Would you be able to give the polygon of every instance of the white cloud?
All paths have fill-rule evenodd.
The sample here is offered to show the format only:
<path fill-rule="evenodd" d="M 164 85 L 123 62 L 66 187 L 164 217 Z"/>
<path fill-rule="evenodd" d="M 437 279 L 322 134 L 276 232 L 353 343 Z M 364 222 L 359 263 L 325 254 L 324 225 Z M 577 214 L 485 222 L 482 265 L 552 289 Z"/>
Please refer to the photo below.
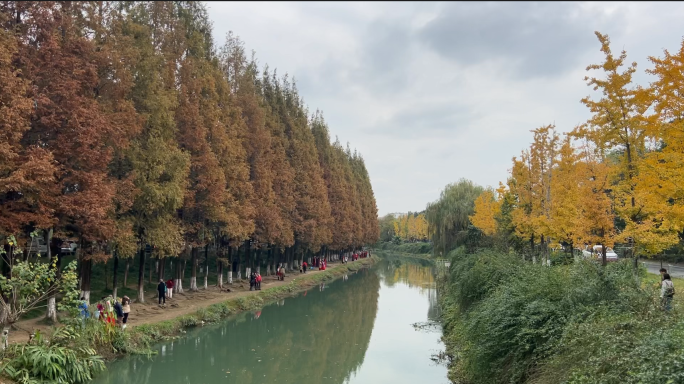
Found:
<path fill-rule="evenodd" d="M 600 46 L 593 35 L 595 29 L 610 35 L 615 53 L 625 47 L 631 61 L 638 61 L 640 71 L 650 66 L 645 57 L 661 54 L 663 48 L 678 49 L 684 32 L 684 25 L 678 20 L 684 6 L 677 3 L 576 3 L 536 5 L 515 3 L 470 3 L 311 3 L 213 3 L 208 3 L 217 43 L 222 44 L 225 34 L 230 30 L 243 39 L 248 49 L 254 49 L 260 62 L 296 78 L 300 93 L 312 110 L 322 109 L 333 136 L 362 152 L 369 171 L 380 213 L 423 210 L 427 202 L 435 200 L 445 185 L 464 177 L 482 185 L 496 186 L 507 177 L 511 158 L 527 147 L 531 139 L 530 129 L 555 122 L 560 131 L 568 131 L 588 118 L 588 113 L 578 100 L 592 92 L 582 80 L 587 65 L 601 60 Z M 640 72 L 636 80 L 647 83 L 650 77 Z M 498 28 L 477 33 L 478 28 Z"/>

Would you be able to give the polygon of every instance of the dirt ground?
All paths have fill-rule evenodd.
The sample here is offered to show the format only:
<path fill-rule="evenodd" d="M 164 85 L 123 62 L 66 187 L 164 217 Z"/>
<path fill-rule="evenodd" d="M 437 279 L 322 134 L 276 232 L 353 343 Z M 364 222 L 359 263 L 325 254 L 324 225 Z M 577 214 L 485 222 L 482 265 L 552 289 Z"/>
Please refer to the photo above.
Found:
<path fill-rule="evenodd" d="M 186 290 L 180 294 L 173 292 L 173 298 L 166 300 L 166 306 L 162 308 L 158 304 L 157 292 L 145 291 L 145 304 L 135 302 L 131 303 L 131 312 L 128 319 L 128 328 L 151 323 L 156 323 L 171 319 L 194 312 L 202 308 L 231 299 L 256 294 L 260 291 L 249 291 L 249 282 L 244 280 L 232 285 L 224 284 L 224 289 L 220 290 L 215 286 L 209 286 L 206 290 L 202 287 L 204 276 L 198 276 L 199 291 L 193 292 Z M 42 333 L 48 332 L 51 326 L 44 323 L 44 317 L 21 321 L 15 324 L 15 328 L 10 331 L 9 343 L 20 343 L 27 342 L 31 333 L 38 329 Z M 301 275 L 299 272 L 289 272 L 284 281 L 278 281 L 276 276 L 262 276 L 262 290 L 287 284 Z M 309 270 L 306 275 L 319 273 L 319 270 Z M 333 269 L 340 264 L 331 264 L 327 269 Z"/>

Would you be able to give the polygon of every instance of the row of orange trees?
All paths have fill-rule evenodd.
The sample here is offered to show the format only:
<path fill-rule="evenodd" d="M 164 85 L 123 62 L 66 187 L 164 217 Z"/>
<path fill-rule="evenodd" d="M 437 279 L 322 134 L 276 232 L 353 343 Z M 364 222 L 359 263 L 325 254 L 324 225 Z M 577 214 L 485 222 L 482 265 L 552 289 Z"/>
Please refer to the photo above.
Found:
<path fill-rule="evenodd" d="M 596 32 L 604 57 L 603 63 L 587 66 L 590 75 L 584 79 L 598 96 L 580 100 L 592 112 L 589 120 L 561 137 L 552 124 L 533 130 L 534 138 L 530 148 L 514 159 L 508 180 L 496 190 L 488 189 L 476 200 L 472 223 L 487 235 L 505 237 L 511 235 L 530 244 L 530 248 L 545 251 L 550 243 L 564 243 L 570 246 L 627 244 L 636 255 L 653 256 L 679 243 L 684 223 L 684 44 L 677 53 L 665 51 L 662 57 L 648 57 L 653 67 L 646 71 L 654 80 L 647 86 L 635 85 L 632 78 L 637 70 L 637 63 L 627 63 L 626 51 L 614 56 L 607 36 Z"/>
<path fill-rule="evenodd" d="M 139 300 L 143 302 L 143 274 L 148 244 L 155 259 L 188 254 L 192 261 L 191 289 L 196 289 L 196 268 L 201 249 L 212 247 L 228 265 L 235 247 L 241 247 L 248 263 L 256 250 L 273 260 L 300 260 L 317 252 L 340 251 L 375 242 L 378 236 L 377 209 L 369 177 L 361 154 L 330 140 L 328 128 L 320 112 L 310 113 L 289 76 L 279 77 L 267 67 L 260 69 L 253 55 L 249 57 L 240 39 L 229 33 L 223 46 L 215 46 L 205 5 L 196 1 L 154 2 L 28 2 L 6 1 L 0 3 L 0 235 L 15 234 L 19 245 L 26 245 L 37 228 L 43 230 L 50 257 L 57 257 L 62 239 L 71 238 L 79 244 L 81 290 L 88 295 L 92 263 L 139 256 Z"/>

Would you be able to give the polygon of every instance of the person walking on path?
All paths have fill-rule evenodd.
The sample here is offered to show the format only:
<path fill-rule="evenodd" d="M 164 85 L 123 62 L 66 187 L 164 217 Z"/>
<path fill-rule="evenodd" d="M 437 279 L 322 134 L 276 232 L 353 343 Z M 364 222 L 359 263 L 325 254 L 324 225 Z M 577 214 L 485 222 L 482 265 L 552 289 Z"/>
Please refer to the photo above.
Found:
<path fill-rule="evenodd" d="M 257 272 L 256 275 L 256 280 L 257 290 L 261 290 L 261 286 L 262 278 L 260 274 L 260 273 Z"/>
<path fill-rule="evenodd" d="M 131 301 L 129 297 L 128 296 L 124 296 L 122 300 L 123 319 L 122 320 L 122 329 L 125 329 L 127 326 L 127 322 L 129 314 L 131 309 L 130 308 Z"/>
<path fill-rule="evenodd" d="M 173 279 L 169 279 L 166 283 L 167 291 L 167 295 L 169 299 L 171 299 L 173 294 L 173 290 L 174 284 Z"/>
<path fill-rule="evenodd" d="M 671 310 L 672 302 L 673 297 L 675 293 L 674 283 L 672 282 L 669 273 L 663 274 L 663 279 L 661 285 L 661 292 L 660 296 L 663 303 L 664 309 L 669 312 Z"/>
<path fill-rule="evenodd" d="M 123 320 L 124 315 L 123 308 L 121 303 L 122 299 L 121 298 L 117 298 L 113 307 L 114 311 L 116 315 L 116 323 L 117 325 L 121 325 Z"/>
<path fill-rule="evenodd" d="M 164 307 L 165 306 L 166 292 L 166 285 L 163 280 L 161 278 L 157 287 L 159 300 L 158 304 L 161 306 L 163 302 Z"/>
<path fill-rule="evenodd" d="M 250 275 L 250 291 L 254 290 L 256 285 L 256 275 L 253 271 Z"/>
<path fill-rule="evenodd" d="M 305 274 L 308 268 L 308 265 L 306 261 L 303 261 L 302 265 L 303 267 L 303 271 Z"/>

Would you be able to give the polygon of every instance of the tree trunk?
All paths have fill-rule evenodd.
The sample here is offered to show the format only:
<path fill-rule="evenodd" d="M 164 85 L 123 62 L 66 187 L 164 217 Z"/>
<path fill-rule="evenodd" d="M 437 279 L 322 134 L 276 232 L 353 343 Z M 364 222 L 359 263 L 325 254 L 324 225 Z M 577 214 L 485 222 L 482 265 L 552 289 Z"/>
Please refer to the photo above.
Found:
<path fill-rule="evenodd" d="M 154 268 L 152 263 L 149 263 L 149 274 L 148 283 L 151 284 L 152 284 L 153 280 L 153 272 L 157 270 L 158 262 L 158 260 L 155 260 Z"/>
<path fill-rule="evenodd" d="M 56 243 L 58 242 L 52 239 L 53 229 L 51 228 L 45 232 L 45 242 L 47 245 L 47 256 L 56 270 L 56 274 L 59 274 L 59 267 L 57 264 L 57 260 L 59 257 L 60 247 Z M 53 323 L 57 323 L 56 294 L 53 294 L 48 298 L 46 318 Z"/>
<path fill-rule="evenodd" d="M 114 255 L 113 276 L 113 296 L 115 300 L 117 297 L 118 292 L 117 287 L 118 266 L 119 260 L 117 253 L 115 251 Z"/>
<path fill-rule="evenodd" d="M 175 267 L 174 288 L 174 293 L 182 293 L 183 291 L 182 282 L 181 261 L 180 257 L 177 257 L 175 263 Z"/>
<path fill-rule="evenodd" d="M 197 283 L 197 254 L 198 249 L 199 248 L 195 247 L 192 249 L 191 256 L 191 275 L 190 290 L 192 291 L 196 291 L 198 290 Z"/>
<path fill-rule="evenodd" d="M 209 265 L 209 251 L 208 253 L 209 248 L 209 244 L 205 245 L 205 267 L 204 286 L 204 290 L 208 289 L 208 285 Z"/>
<path fill-rule="evenodd" d="M 166 281 L 165 278 L 165 271 L 166 257 L 159 259 L 158 275 L 158 279 L 162 281 Z"/>
<path fill-rule="evenodd" d="M 223 263 L 219 261 L 217 261 L 217 273 L 218 271 L 217 278 L 217 285 L 219 289 L 222 289 L 223 287 Z"/>
<path fill-rule="evenodd" d="M 228 258 L 229 262 L 227 274 L 227 283 L 231 285 L 233 284 L 233 263 L 232 252 L 233 250 L 231 245 L 229 243 L 228 250 Z"/>
<path fill-rule="evenodd" d="M 124 277 L 123 287 L 127 287 L 127 281 L 130 264 L 130 259 L 128 258 L 126 258 L 125 266 Z"/>
<path fill-rule="evenodd" d="M 138 296 L 137 301 L 140 303 L 144 303 L 144 283 L 145 261 L 145 246 L 143 245 L 140 250 L 139 261 L 139 265 L 138 288 Z"/>
<path fill-rule="evenodd" d="M 602 265 L 605 266 L 607 265 L 607 249 L 602 243 L 601 245 L 602 261 Z"/>
<path fill-rule="evenodd" d="M 92 260 L 88 259 L 89 260 L 83 260 L 81 264 L 81 277 L 82 275 L 81 284 L 81 295 L 87 303 L 90 303 L 89 298 L 90 300 L 90 285 L 92 266 Z"/>
<path fill-rule="evenodd" d="M 106 260 L 104 263 L 104 275 L 105 287 L 105 291 L 109 290 L 109 285 L 108 287 L 109 282 L 108 278 L 109 280 L 107 265 L 108 264 Z"/>

